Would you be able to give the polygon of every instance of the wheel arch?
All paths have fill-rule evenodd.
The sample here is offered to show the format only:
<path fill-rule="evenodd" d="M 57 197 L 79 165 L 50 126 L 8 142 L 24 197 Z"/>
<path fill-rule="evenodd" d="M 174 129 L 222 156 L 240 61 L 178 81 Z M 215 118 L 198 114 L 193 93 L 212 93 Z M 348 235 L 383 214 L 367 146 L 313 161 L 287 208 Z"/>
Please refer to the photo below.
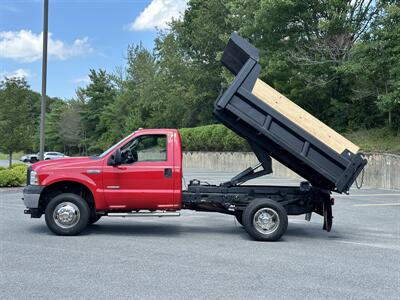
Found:
<path fill-rule="evenodd" d="M 95 201 L 94 194 L 90 188 L 82 182 L 70 180 L 64 180 L 58 181 L 53 182 L 45 187 L 41 193 L 39 201 L 39 206 L 43 213 L 45 209 L 50 200 L 56 196 L 62 193 L 72 193 L 81 196 L 88 204 L 91 210 L 95 211 L 96 207 Z"/>

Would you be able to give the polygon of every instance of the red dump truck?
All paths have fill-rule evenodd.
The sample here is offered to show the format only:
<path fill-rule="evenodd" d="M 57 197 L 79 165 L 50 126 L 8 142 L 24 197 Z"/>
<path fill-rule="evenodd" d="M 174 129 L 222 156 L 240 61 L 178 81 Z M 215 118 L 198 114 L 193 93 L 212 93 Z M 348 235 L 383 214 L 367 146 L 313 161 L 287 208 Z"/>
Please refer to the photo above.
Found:
<path fill-rule="evenodd" d="M 257 165 L 244 170 L 229 181 L 214 185 L 192 179 L 186 190 L 182 190 L 182 152 L 180 135 L 176 129 L 139 129 L 98 156 L 71 158 L 39 162 L 29 167 L 27 173 L 27 185 L 23 192 L 23 200 L 26 206 L 25 213 L 39 219 L 44 213 L 48 229 L 59 235 L 76 235 L 102 217 L 179 216 L 181 209 L 221 213 L 233 215 L 243 225 L 250 236 L 257 240 L 266 241 L 277 241 L 286 231 L 288 224 L 288 215 L 306 214 L 306 218 L 310 218 L 312 211 L 324 217 L 323 229 L 330 231 L 332 224 L 332 191 L 341 193 L 347 192 L 367 162 L 355 145 L 309 114 L 259 79 L 258 49 L 233 32 L 220 61 L 236 76 L 230 87 L 216 100 L 213 113 L 219 121 L 247 140 L 259 161 Z M 249 180 L 272 173 L 271 156 L 308 180 L 297 186 L 277 186 L 244 184 Z"/>

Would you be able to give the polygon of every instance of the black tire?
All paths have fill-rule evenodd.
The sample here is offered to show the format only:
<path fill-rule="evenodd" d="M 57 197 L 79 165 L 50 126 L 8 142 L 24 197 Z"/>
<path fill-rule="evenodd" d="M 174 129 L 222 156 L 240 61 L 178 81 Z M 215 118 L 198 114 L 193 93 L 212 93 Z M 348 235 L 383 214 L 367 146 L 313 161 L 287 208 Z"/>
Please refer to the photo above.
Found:
<path fill-rule="evenodd" d="M 87 203 L 83 198 L 78 195 L 70 193 L 63 193 L 58 195 L 51 199 L 47 206 L 45 210 L 45 220 L 48 227 L 51 231 L 58 235 L 77 235 L 83 231 L 87 227 L 90 217 L 90 211 L 89 207 Z M 71 224 L 65 225 L 59 225 L 64 222 L 54 216 L 56 210 L 61 212 L 63 212 L 59 210 L 63 208 L 70 208 L 70 212 L 72 211 L 71 208 L 78 213 L 72 214 L 74 220 Z M 62 205 L 62 203 L 66 203 L 66 205 Z M 64 216 L 60 216 L 61 219 Z"/>
<path fill-rule="evenodd" d="M 235 212 L 235 216 L 236 220 L 240 225 L 244 226 L 243 221 L 243 210 L 239 210 Z"/>
<path fill-rule="evenodd" d="M 102 216 L 98 214 L 94 214 L 96 215 L 92 215 L 89 220 L 89 225 L 96 223 Z"/>
<path fill-rule="evenodd" d="M 259 241 L 276 241 L 280 239 L 287 229 L 288 223 L 287 213 L 285 209 L 282 205 L 275 201 L 268 199 L 256 199 L 251 202 L 246 208 L 243 214 L 243 221 L 245 229 L 252 238 Z M 261 228 L 260 221 L 262 221 L 263 216 L 267 216 L 266 224 L 262 224 L 267 228 Z M 258 218 L 259 222 L 255 222 Z M 268 228 L 270 225 L 272 228 Z"/>

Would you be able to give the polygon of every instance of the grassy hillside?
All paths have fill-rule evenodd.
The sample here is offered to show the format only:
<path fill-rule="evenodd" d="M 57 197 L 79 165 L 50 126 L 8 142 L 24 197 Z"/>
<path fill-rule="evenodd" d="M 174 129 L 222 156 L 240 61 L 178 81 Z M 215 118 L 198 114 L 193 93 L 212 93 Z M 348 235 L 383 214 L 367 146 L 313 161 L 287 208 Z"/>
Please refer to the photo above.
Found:
<path fill-rule="evenodd" d="M 397 154 L 400 154 L 400 133 L 395 134 L 394 132 L 384 128 L 379 129 L 363 130 L 350 133 L 344 134 L 344 136 L 360 147 L 362 151 L 367 152 L 385 152 Z"/>
<path fill-rule="evenodd" d="M 185 128 L 180 130 L 184 150 L 189 151 L 250 151 L 250 149 L 245 141 L 237 136 L 231 131 L 221 124 L 215 124 L 191 128 Z M 385 152 L 389 153 L 400 154 L 400 135 L 386 128 L 381 128 L 379 129 L 363 130 L 342 134 L 347 138 L 360 147 L 362 152 Z"/>

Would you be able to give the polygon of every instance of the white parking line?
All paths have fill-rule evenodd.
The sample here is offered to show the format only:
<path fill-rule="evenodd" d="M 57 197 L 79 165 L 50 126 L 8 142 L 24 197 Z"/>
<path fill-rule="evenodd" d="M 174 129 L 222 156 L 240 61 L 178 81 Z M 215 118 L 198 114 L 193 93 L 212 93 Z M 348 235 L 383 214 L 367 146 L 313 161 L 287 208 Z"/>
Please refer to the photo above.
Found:
<path fill-rule="evenodd" d="M 335 241 L 337 242 L 347 244 L 362 246 L 378 248 L 388 249 L 400 251 L 399 247 L 390 245 L 377 244 L 361 242 L 345 241 Z"/>
<path fill-rule="evenodd" d="M 383 203 L 379 204 L 357 204 L 351 206 L 360 207 L 375 206 L 400 206 L 400 203 Z"/>
<path fill-rule="evenodd" d="M 385 194 L 359 194 L 343 195 L 334 195 L 335 198 L 342 197 L 365 197 L 382 196 L 399 196 L 400 198 L 400 194 L 396 193 L 391 194 L 389 193 Z"/>

